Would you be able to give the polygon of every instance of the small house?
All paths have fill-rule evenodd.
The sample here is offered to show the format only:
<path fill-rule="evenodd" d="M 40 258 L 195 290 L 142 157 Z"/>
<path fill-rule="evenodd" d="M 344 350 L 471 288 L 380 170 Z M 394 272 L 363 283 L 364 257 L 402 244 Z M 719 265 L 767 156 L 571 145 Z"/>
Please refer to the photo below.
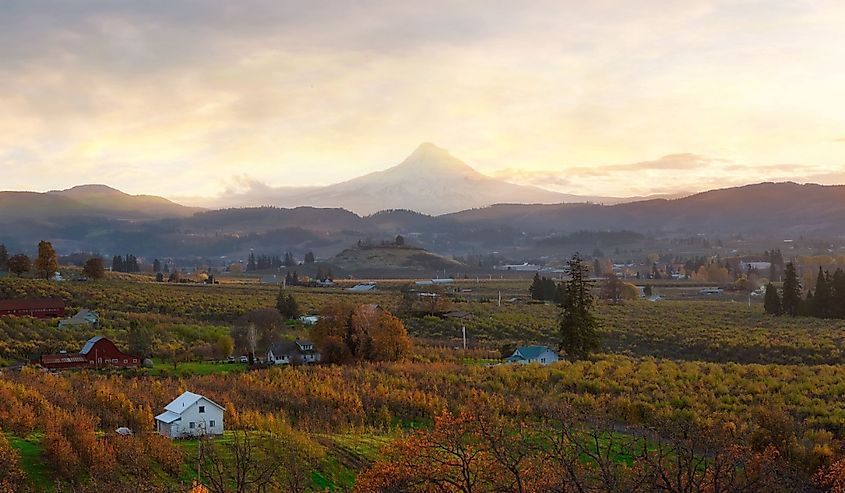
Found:
<path fill-rule="evenodd" d="M 544 365 L 550 364 L 559 361 L 559 355 L 547 346 L 526 346 L 517 348 L 511 356 L 505 360 L 509 363 L 525 364 L 534 363 L 538 363 Z"/>
<path fill-rule="evenodd" d="M 270 345 L 267 352 L 267 363 L 280 365 L 289 364 L 315 363 L 320 361 L 320 354 L 311 341 L 297 339 L 294 341 L 279 341 Z"/>
<path fill-rule="evenodd" d="M 222 435 L 224 430 L 224 408 L 213 401 L 201 395 L 186 391 L 166 406 L 164 412 L 155 417 L 157 432 L 171 439 L 213 435 L 212 436 Z"/>
<path fill-rule="evenodd" d="M 59 321 L 59 328 L 88 325 L 89 326 L 96 327 L 100 318 L 97 313 L 93 311 L 85 309 L 81 309 L 78 313 L 71 317 Z"/>

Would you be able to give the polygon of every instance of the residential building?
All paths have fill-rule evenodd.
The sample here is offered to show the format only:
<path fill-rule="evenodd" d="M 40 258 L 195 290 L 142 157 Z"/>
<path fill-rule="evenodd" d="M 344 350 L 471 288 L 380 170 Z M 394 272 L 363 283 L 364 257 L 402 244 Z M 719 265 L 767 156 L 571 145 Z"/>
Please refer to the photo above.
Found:
<path fill-rule="evenodd" d="M 320 362 L 320 354 L 311 341 L 297 339 L 294 341 L 279 341 L 270 345 L 267 352 L 267 364 L 304 364 Z"/>
<path fill-rule="evenodd" d="M 509 363 L 517 363 L 522 364 L 537 363 L 545 365 L 559 361 L 559 356 L 555 351 L 546 346 L 524 346 L 516 349 L 512 355 L 505 360 Z"/>
<path fill-rule="evenodd" d="M 187 391 L 165 406 L 164 412 L 155 417 L 157 432 L 169 438 L 185 438 L 211 435 L 215 436 L 222 435 L 224 430 L 224 408 L 213 401 L 201 395 Z"/>

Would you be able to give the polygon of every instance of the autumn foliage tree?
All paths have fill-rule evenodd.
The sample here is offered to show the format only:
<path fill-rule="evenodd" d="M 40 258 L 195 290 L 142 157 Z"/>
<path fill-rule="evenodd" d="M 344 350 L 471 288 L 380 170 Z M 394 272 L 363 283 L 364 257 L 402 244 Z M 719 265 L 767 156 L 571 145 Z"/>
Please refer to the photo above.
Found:
<path fill-rule="evenodd" d="M 25 485 L 26 478 L 25 474 L 20 465 L 20 455 L 10 444 L 0 429 L 0 493 L 21 493 L 28 490 Z"/>
<path fill-rule="evenodd" d="M 403 322 L 377 305 L 330 304 L 324 307 L 318 322 L 311 331 L 311 337 L 321 352 L 323 361 L 342 364 L 357 361 L 395 361 L 405 356 L 411 348 L 411 342 Z"/>
<path fill-rule="evenodd" d="M 13 273 L 19 277 L 23 274 L 30 271 L 32 267 L 32 263 L 30 259 L 27 255 L 23 254 L 17 254 L 8 259 L 8 267 L 9 271 Z"/>
<path fill-rule="evenodd" d="M 58 264 L 56 252 L 50 242 L 41 240 L 38 245 L 38 255 L 34 264 L 35 269 L 39 276 L 48 279 L 58 270 Z"/>
<path fill-rule="evenodd" d="M 86 276 L 91 279 L 102 279 L 105 275 L 105 269 L 102 258 L 98 257 L 92 257 L 86 261 L 83 267 L 83 271 Z"/>

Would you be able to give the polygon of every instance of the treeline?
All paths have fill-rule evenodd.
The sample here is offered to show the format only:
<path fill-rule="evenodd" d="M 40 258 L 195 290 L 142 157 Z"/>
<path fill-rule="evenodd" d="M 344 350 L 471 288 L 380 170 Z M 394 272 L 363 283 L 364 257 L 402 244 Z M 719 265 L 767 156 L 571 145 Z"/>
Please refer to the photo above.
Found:
<path fill-rule="evenodd" d="M 58 264 L 57 255 L 51 243 L 47 241 L 40 241 L 38 245 L 38 254 L 34 261 L 30 257 L 23 253 L 19 253 L 10 257 L 4 244 L 0 244 L 0 271 L 6 271 L 11 272 L 19 277 L 26 273 L 34 270 L 36 276 L 47 279 L 53 276 L 58 270 Z"/>
<path fill-rule="evenodd" d="M 784 272 L 784 282 L 780 291 L 771 283 L 767 285 L 764 300 L 764 308 L 766 312 L 773 315 L 806 316 L 831 319 L 845 319 L 845 271 L 838 267 L 833 274 L 819 267 L 814 289 L 808 290 L 806 296 L 803 295 L 803 288 L 794 263 L 790 262 L 786 266 Z"/>
<path fill-rule="evenodd" d="M 278 269 L 282 267 L 292 267 L 298 265 L 296 260 L 291 252 L 286 252 L 283 257 L 276 255 L 259 255 L 257 257 L 254 253 L 250 253 L 245 271 L 252 272 L 269 269 Z M 304 264 L 311 264 L 315 262 L 315 257 L 313 252 L 306 252 L 304 259 Z"/>
<path fill-rule="evenodd" d="M 531 285 L 529 288 L 529 293 L 532 299 L 542 301 L 552 301 L 558 304 L 562 304 L 565 299 L 566 293 L 566 286 L 562 283 L 557 283 L 552 279 L 541 276 L 536 272 Z"/>
<path fill-rule="evenodd" d="M 141 270 L 137 257 L 132 254 L 128 254 L 125 256 L 114 256 L 112 260 L 112 272 L 137 273 Z"/>

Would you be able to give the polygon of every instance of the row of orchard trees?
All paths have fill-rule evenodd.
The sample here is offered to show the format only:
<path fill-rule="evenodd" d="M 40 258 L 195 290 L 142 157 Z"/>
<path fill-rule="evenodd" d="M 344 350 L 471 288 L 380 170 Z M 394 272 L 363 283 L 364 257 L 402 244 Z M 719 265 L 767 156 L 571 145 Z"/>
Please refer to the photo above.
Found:
<path fill-rule="evenodd" d="M 819 267 L 815 287 L 807 291 L 805 296 L 801 281 L 794 263 L 790 262 L 786 266 L 784 273 L 784 282 L 780 291 L 771 283 L 767 285 L 764 300 L 764 307 L 766 312 L 773 315 L 806 316 L 825 318 L 845 319 L 845 271 L 838 267 L 833 274 Z"/>
<path fill-rule="evenodd" d="M 728 422 L 697 420 L 681 413 L 656 415 L 644 426 L 620 428 L 611 415 L 593 409 L 587 410 L 557 401 L 532 420 L 520 414 L 519 405 L 479 398 L 454 413 L 445 411 L 436 418 L 433 428 L 419 431 L 390 445 L 375 463 L 357 479 L 357 493 L 493 492 L 665 492 L 754 493 L 814 491 L 842 491 L 845 486 L 845 460 L 833 461 L 820 466 L 814 453 L 807 454 L 795 448 L 794 437 L 789 428 L 789 418 L 774 412 L 764 412 L 750 425 Z"/>

